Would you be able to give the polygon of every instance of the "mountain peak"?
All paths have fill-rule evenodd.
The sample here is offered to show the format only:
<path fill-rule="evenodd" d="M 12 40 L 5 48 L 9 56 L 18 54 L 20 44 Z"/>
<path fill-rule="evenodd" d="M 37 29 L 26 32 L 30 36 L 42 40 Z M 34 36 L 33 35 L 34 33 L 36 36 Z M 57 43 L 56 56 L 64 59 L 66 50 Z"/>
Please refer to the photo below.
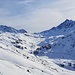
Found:
<path fill-rule="evenodd" d="M 66 23 L 67 21 L 67 23 L 74 22 L 75 22 L 75 21 L 67 19 L 62 23 Z"/>
<path fill-rule="evenodd" d="M 67 19 L 64 21 L 67 22 L 71 20 Z"/>
<path fill-rule="evenodd" d="M 65 21 L 58 26 L 56 27 L 59 29 L 65 28 L 69 28 L 73 26 L 74 24 L 75 26 L 75 21 L 67 19 Z"/>
<path fill-rule="evenodd" d="M 56 27 L 54 27 L 48 30 L 42 32 L 40 33 L 44 36 L 53 36 L 61 34 L 64 35 L 74 30 L 75 30 L 75 21 L 67 19 L 66 20 Z"/>

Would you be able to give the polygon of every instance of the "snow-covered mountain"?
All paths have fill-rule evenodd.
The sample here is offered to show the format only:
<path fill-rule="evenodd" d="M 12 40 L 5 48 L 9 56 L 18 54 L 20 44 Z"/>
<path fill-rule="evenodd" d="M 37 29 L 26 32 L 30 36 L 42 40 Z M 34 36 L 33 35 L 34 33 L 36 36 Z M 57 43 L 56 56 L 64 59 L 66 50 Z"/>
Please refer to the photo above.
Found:
<path fill-rule="evenodd" d="M 50 56 L 50 59 L 52 56 L 53 58 L 67 58 L 67 59 L 75 59 L 74 57 L 74 54 L 75 54 L 75 21 L 72 21 L 72 20 L 65 20 L 63 23 L 60 24 L 59 26 L 56 27 L 49 30 L 40 33 L 44 40 L 42 41 L 38 44 L 39 46 L 49 46 L 50 47 L 49 50 L 50 50 L 50 53 L 49 53 L 49 51 L 48 51 L 48 54 L 47 55 L 50 54 L 49 56 Z M 67 53 L 68 54 L 68 56 L 65 56 L 63 54 L 61 55 L 60 53 Z M 53 53 L 54 52 L 56 56 L 55 57 L 51 55 L 50 53 Z M 56 55 L 57 54 L 57 52 L 60 52 L 58 54 L 60 54 L 60 57 L 59 57 L 59 55 Z M 42 49 L 41 51 L 43 51 Z M 42 47 L 42 48 L 44 48 Z M 45 52 L 45 51 L 44 51 Z M 56 52 L 56 53 L 55 52 Z M 53 55 L 54 55 L 54 54 Z"/>
<path fill-rule="evenodd" d="M 6 26 L 7 25 L 0 25 L 0 32 L 4 32 L 17 33 L 26 33 L 28 32 L 23 29 L 18 30 L 14 28 Z"/>
<path fill-rule="evenodd" d="M 75 75 L 75 44 L 75 33 L 74 29 L 75 25 L 74 26 L 75 22 L 71 20 L 67 20 L 63 22 L 63 23 L 56 27 L 46 31 L 40 32 L 42 33 L 30 34 L 26 32 L 28 31 L 22 30 L 18 30 L 14 28 L 6 26 L 1 25 L 0 28 L 0 59 L 0 75 Z"/>
<path fill-rule="evenodd" d="M 66 19 L 65 21 L 56 27 L 53 27 L 52 29 L 44 31 L 39 34 L 42 34 L 44 36 L 51 36 L 62 35 L 66 35 L 72 31 L 74 31 L 75 29 L 75 21 Z"/>
<path fill-rule="evenodd" d="M 68 62 L 69 63 L 73 66 L 74 63 L 75 65 L 75 21 L 69 20 L 68 19 L 66 20 L 58 26 L 46 31 L 40 32 L 42 33 L 38 34 L 42 36 L 44 40 L 42 41 L 38 44 L 38 48 L 34 51 L 34 54 L 40 56 L 45 56 L 51 59 L 55 59 L 55 61 L 54 62 L 60 65 L 62 63 L 65 67 L 65 68 L 74 70 L 73 69 L 73 68 L 68 66 Z"/>

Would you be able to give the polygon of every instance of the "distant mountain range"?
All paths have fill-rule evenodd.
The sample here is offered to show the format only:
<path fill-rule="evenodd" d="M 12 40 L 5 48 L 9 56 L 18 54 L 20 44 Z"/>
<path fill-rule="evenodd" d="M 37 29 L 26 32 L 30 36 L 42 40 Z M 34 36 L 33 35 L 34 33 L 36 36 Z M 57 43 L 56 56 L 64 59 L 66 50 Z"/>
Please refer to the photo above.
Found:
<path fill-rule="evenodd" d="M 1 32 L 5 32 L 16 33 L 27 33 L 27 31 L 23 29 L 18 30 L 14 28 L 6 26 L 7 25 L 0 25 L 0 30 Z"/>

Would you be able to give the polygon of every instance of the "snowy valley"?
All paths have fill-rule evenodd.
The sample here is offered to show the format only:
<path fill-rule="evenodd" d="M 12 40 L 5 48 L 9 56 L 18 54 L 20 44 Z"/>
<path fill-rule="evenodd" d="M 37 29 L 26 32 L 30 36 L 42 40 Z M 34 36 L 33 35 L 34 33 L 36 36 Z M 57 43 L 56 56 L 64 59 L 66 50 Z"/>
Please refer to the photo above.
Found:
<path fill-rule="evenodd" d="M 18 30 L 11 27 L 9 27 L 2 25 L 0 27 L 0 75 L 75 75 L 75 21 L 69 20 L 68 19 L 56 27 L 53 27 L 52 29 L 37 33 L 35 33 L 31 34 L 24 30 L 25 29 Z"/>

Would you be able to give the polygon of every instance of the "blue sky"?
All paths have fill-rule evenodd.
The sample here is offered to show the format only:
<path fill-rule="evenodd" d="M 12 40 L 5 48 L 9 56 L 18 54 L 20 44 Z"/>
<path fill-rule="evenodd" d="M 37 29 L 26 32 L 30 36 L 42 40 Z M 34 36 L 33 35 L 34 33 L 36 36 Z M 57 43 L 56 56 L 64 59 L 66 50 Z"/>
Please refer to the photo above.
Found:
<path fill-rule="evenodd" d="M 53 26 L 57 26 L 58 25 L 66 19 L 71 19 L 75 20 L 75 0 L 0 0 L 0 24 L 5 25 L 11 26 L 16 28 L 18 29 L 23 28 L 27 30 L 29 32 L 37 32 L 52 28 Z"/>

